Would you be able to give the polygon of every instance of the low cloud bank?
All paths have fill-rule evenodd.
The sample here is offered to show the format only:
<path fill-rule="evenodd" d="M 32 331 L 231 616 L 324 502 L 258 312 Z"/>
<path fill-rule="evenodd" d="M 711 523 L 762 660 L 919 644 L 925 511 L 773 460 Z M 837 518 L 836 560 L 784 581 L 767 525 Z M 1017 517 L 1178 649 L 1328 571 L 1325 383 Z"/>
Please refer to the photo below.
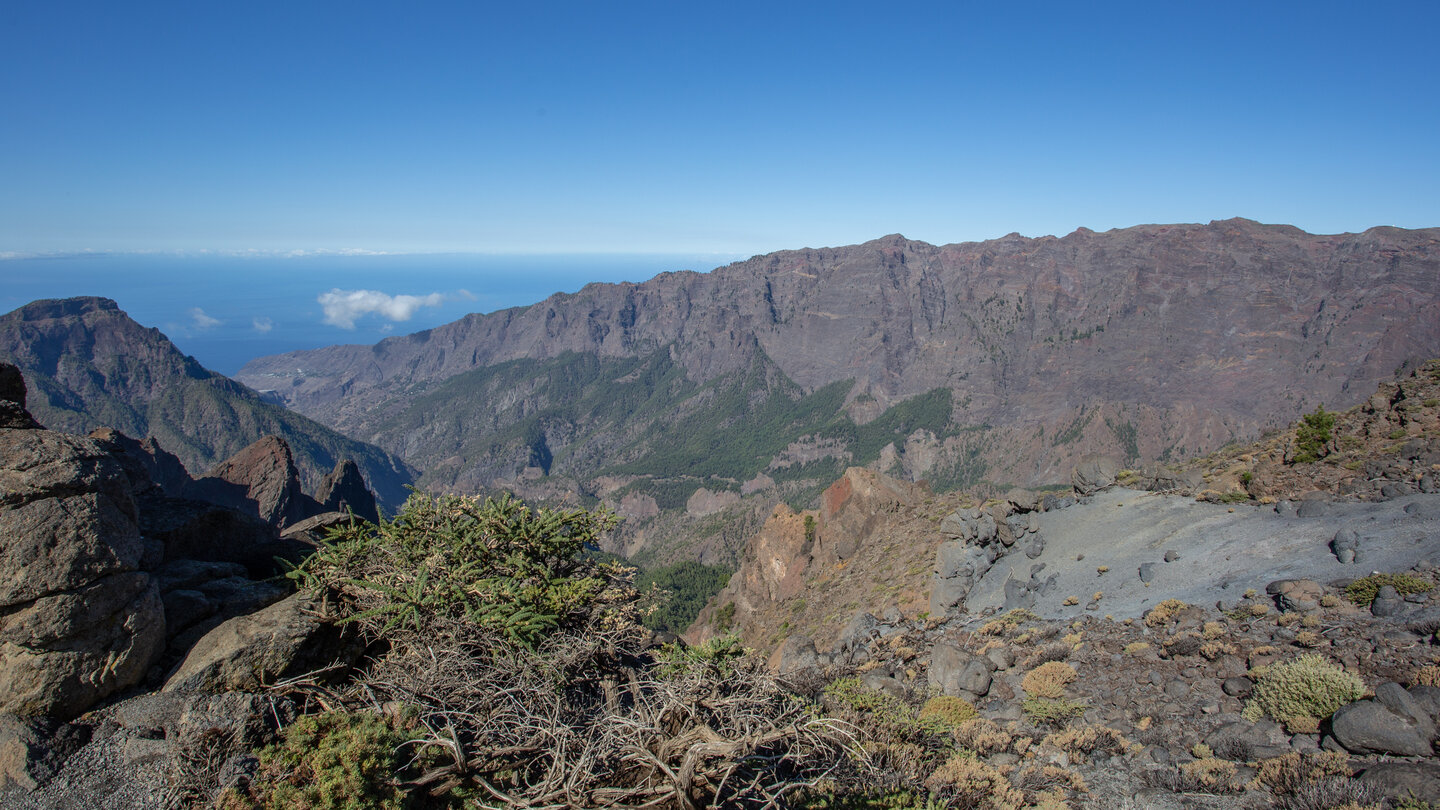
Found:
<path fill-rule="evenodd" d="M 367 314 L 375 314 L 392 321 L 400 322 L 408 321 L 420 307 L 441 305 L 448 298 L 442 293 L 433 293 L 424 296 L 404 295 L 393 295 L 371 290 L 343 290 L 336 288 L 320 295 L 317 299 L 324 312 L 323 323 L 346 329 L 354 329 L 356 320 Z"/>

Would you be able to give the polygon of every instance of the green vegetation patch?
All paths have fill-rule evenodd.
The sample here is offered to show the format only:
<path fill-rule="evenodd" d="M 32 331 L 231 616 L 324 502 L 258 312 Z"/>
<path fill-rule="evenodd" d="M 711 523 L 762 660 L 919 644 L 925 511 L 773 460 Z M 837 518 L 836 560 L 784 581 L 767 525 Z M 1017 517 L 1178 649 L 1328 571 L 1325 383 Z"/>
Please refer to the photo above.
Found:
<path fill-rule="evenodd" d="M 708 601 L 728 583 L 731 573 L 724 568 L 692 561 L 685 561 L 644 572 L 635 581 L 636 587 L 643 592 L 658 589 L 660 597 L 655 607 L 642 621 L 648 629 L 680 634 L 693 622 Z"/>
<path fill-rule="evenodd" d="M 345 593 L 357 608 L 345 621 L 358 623 L 379 637 L 397 629 L 424 634 L 433 626 L 462 621 L 500 632 L 514 641 L 529 646 L 574 616 L 583 616 L 607 584 L 601 565 L 579 553 L 617 522 L 612 514 L 602 511 L 534 509 L 508 495 L 483 500 L 453 495 L 435 497 L 415 493 L 395 518 L 375 526 L 358 522 L 333 530 L 324 546 L 289 574 L 303 587 Z"/>
<path fill-rule="evenodd" d="M 1380 589 L 1388 585 L 1393 587 L 1401 596 L 1429 592 L 1434 587 L 1432 582 L 1417 576 L 1408 574 L 1378 573 L 1355 580 L 1345 588 L 1346 597 L 1357 606 L 1367 607 L 1372 604 Z"/>

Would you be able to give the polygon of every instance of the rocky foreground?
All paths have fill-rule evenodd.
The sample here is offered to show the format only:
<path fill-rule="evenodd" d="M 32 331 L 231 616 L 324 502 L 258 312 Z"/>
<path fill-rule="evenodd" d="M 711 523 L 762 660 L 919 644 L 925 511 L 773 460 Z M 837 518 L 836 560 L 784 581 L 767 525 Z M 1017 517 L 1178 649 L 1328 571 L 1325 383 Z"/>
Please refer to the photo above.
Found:
<path fill-rule="evenodd" d="M 0 519 L 11 598 L 0 621 L 0 798 L 11 807 L 145 807 L 224 800 L 273 807 L 284 779 L 262 746 L 314 726 L 317 707 L 345 706 L 428 740 L 472 755 L 424 760 L 430 770 L 383 783 L 394 795 L 459 801 L 450 789 L 509 773 L 517 806 L 544 805 L 559 796 L 638 797 L 682 807 L 745 794 L 802 807 L 919 807 L 927 800 L 955 807 L 1422 807 L 1440 804 L 1440 494 L 1433 493 L 1440 442 L 1440 365 L 1430 364 L 1395 384 L 1386 396 L 1338 417 L 1308 480 L 1295 473 L 1300 443 L 1281 437 L 1207 458 L 1191 469 L 1129 471 L 1098 457 L 1077 468 L 1072 489 L 978 502 L 854 468 L 824 494 L 820 511 L 795 513 L 782 505 L 748 547 L 743 567 L 692 629 L 692 651 L 664 651 L 637 633 L 620 585 L 609 586 L 566 643 L 594 667 L 554 698 L 604 722 L 546 727 L 566 742 L 559 753 L 527 738 L 548 710 L 525 703 L 509 747 L 480 744 L 507 715 L 454 709 L 445 702 L 454 659 L 413 655 L 438 639 L 424 615 L 375 614 L 402 583 L 378 591 L 366 578 L 396 575 L 355 555 L 331 555 L 329 580 L 295 595 L 247 570 L 266 543 L 208 544 L 200 517 L 162 537 L 159 516 L 215 509 L 210 519 L 264 526 L 266 542 L 314 550 L 313 517 L 291 524 L 278 487 L 247 483 L 246 513 L 173 494 L 153 482 L 168 464 L 115 436 L 81 437 L 42 430 L 24 409 L 24 388 L 3 368 Z M 467 635 L 488 623 L 536 643 L 550 619 L 530 612 L 435 625 L 493 654 L 499 637 Z M 769 691 L 772 680 L 729 659 L 720 630 L 735 629 L 770 658 L 787 693 Z M 519 669 L 491 665 L 469 688 L 476 707 L 509 691 L 497 675 L 555 681 L 524 655 Z M 760 792 L 725 794 L 728 762 L 770 762 L 747 772 Z M 642 773 L 622 786 L 593 780 L 569 787 L 562 775 L 590 762 L 589 774 Z M 716 703 L 737 710 L 738 726 L 687 726 Z M 749 726 L 759 705 L 784 715 L 780 725 Z M 536 762 L 550 763 L 549 782 L 519 780 Z M 428 728 L 403 719 L 410 702 L 427 707 Z M 635 741 L 607 751 L 600 741 L 633 732 Z M 409 565 L 430 566 L 436 556 L 420 547 Z M 790 791 L 785 780 L 801 773 L 811 789 Z M 370 621 L 363 637 L 341 615 Z M 220 485 L 181 481 L 182 494 Z M 595 646 L 590 631 L 617 634 Z"/>

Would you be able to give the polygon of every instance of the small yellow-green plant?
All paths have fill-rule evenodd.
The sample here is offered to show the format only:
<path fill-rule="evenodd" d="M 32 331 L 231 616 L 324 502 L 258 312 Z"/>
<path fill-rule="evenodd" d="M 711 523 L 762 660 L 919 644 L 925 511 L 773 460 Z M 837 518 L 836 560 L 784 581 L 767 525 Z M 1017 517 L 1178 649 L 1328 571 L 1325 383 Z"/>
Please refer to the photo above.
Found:
<path fill-rule="evenodd" d="M 1189 605 L 1180 600 L 1174 598 L 1163 600 L 1144 614 L 1144 623 L 1150 627 L 1159 627 L 1169 623 L 1182 611 L 1189 609 Z"/>
<path fill-rule="evenodd" d="M 1066 686 L 1074 681 L 1079 676 L 1074 667 L 1067 663 L 1058 660 L 1044 663 L 1027 673 L 1022 680 L 1021 687 L 1024 692 L 1033 697 L 1056 699 L 1062 697 Z"/>
<path fill-rule="evenodd" d="M 928 699 L 921 709 L 919 717 L 921 723 L 938 731 L 951 731 L 963 723 L 975 719 L 978 715 L 976 708 L 961 697 L 942 695 Z"/>
<path fill-rule="evenodd" d="M 1365 607 L 1371 605 L 1382 587 L 1390 585 L 1402 596 L 1411 594 L 1424 593 L 1432 589 L 1433 583 L 1418 576 L 1407 574 L 1377 573 L 1356 580 L 1345 588 L 1345 593 L 1348 599 L 1358 606 Z"/>
<path fill-rule="evenodd" d="M 1358 677 L 1333 664 L 1319 654 L 1306 654 L 1291 660 L 1271 665 L 1259 678 L 1244 711 L 1245 718 L 1254 721 L 1266 716 L 1286 724 L 1294 718 L 1327 718 L 1339 707 L 1363 697 L 1365 686 Z"/>

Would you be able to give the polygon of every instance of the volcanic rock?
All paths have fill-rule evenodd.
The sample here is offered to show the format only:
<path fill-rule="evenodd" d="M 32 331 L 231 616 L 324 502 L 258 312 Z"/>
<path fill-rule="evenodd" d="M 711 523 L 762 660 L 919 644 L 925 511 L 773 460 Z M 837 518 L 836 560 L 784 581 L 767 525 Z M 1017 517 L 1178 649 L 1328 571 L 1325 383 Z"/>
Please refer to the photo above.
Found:
<path fill-rule="evenodd" d="M 314 498 L 326 512 L 352 512 L 357 516 L 372 523 L 379 524 L 379 515 L 374 495 L 367 487 L 358 465 L 351 459 L 346 458 L 337 463 L 335 469 L 324 478 L 315 493 Z"/>

